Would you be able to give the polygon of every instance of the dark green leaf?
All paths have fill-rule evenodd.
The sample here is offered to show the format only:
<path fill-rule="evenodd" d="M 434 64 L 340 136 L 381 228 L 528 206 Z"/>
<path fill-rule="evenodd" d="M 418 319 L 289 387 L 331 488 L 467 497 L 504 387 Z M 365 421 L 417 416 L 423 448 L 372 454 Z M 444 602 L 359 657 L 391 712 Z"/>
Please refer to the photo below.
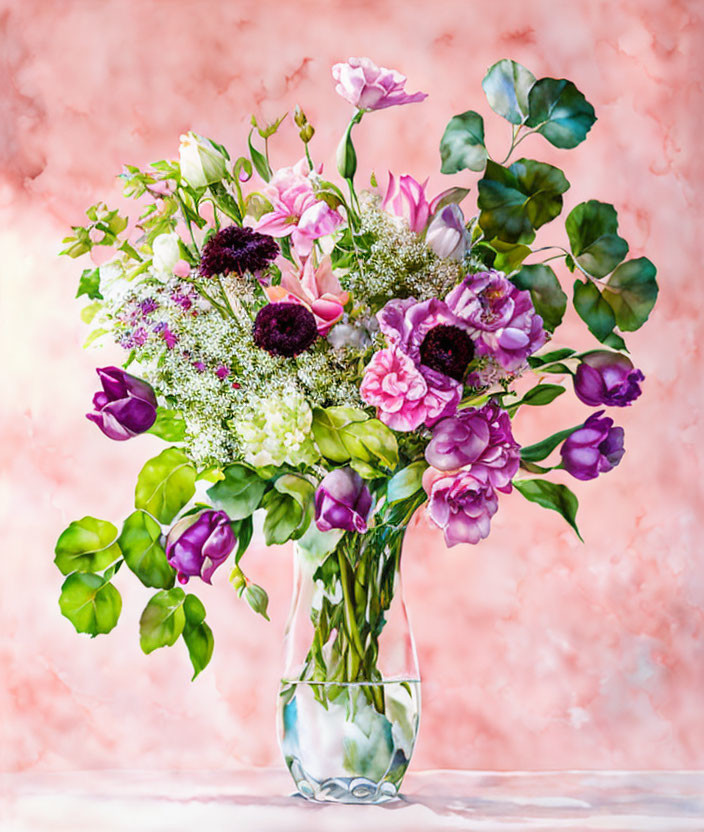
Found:
<path fill-rule="evenodd" d="M 658 290 L 656 279 L 656 269 L 653 263 L 644 256 L 621 264 L 612 274 L 604 291 L 603 296 L 613 311 L 618 328 L 627 332 L 638 330 L 648 318 L 657 298 Z"/>
<path fill-rule="evenodd" d="M 513 410 L 523 405 L 538 406 L 543 406 L 549 404 L 556 398 L 565 392 L 565 388 L 560 385 L 550 384 L 545 383 L 543 384 L 538 384 L 526 393 L 521 400 L 514 404 L 509 405 L 509 410 Z"/>
<path fill-rule="evenodd" d="M 143 652 L 147 654 L 158 648 L 173 645 L 183 631 L 186 619 L 184 609 L 185 592 L 179 587 L 158 592 L 149 601 L 140 618 L 140 645 Z"/>
<path fill-rule="evenodd" d="M 159 406 L 157 409 L 157 419 L 148 432 L 168 442 L 180 442 L 185 438 L 186 424 L 183 416 L 181 412 L 177 410 L 173 410 Z"/>
<path fill-rule="evenodd" d="M 207 666 L 211 659 L 214 647 L 214 637 L 211 629 L 204 621 L 198 625 L 194 626 L 186 625 L 182 635 L 187 647 L 194 672 L 191 681 L 195 679 L 203 669 Z"/>
<path fill-rule="evenodd" d="M 552 451 L 575 431 L 584 425 L 580 424 L 571 428 L 560 431 L 537 443 L 520 448 L 521 459 L 530 462 L 537 462 L 546 459 Z"/>
<path fill-rule="evenodd" d="M 594 200 L 590 200 L 576 206 L 569 214 L 565 224 L 572 252 L 580 266 L 591 275 L 600 278 L 610 273 L 624 258 L 628 252 L 628 243 L 617 234 L 618 226 L 617 212 L 612 205 Z"/>
<path fill-rule="evenodd" d="M 100 292 L 100 271 L 98 267 L 94 269 L 87 269 L 82 272 L 79 282 L 79 286 L 76 296 L 77 298 L 84 295 L 93 300 L 104 298 Z"/>
<path fill-rule="evenodd" d="M 248 547 L 251 541 L 253 533 L 253 524 L 252 517 L 250 516 L 234 522 L 231 525 L 237 538 L 237 548 L 235 556 L 235 563 L 237 564 Z"/>
<path fill-rule="evenodd" d="M 520 64 L 508 59 L 503 59 L 494 64 L 488 71 L 482 82 L 482 86 L 492 109 L 513 124 L 518 125 L 524 122 L 529 112 L 528 99 L 530 90 L 536 80 L 534 75 L 527 69 Z"/>
<path fill-rule="evenodd" d="M 612 332 L 603 341 L 604 345 L 608 346 L 616 350 L 628 352 L 626 344 L 624 340 L 621 336 L 614 332 Z"/>
<path fill-rule="evenodd" d="M 116 624 L 120 615 L 122 604 L 121 596 L 117 590 L 107 579 L 93 573 L 74 573 L 65 580 L 62 586 L 59 602 L 61 613 L 72 622 L 77 632 L 89 634 L 93 636 L 110 632 Z"/>
<path fill-rule="evenodd" d="M 496 238 L 509 243 L 530 243 L 534 238 L 536 229 L 558 216 L 562 208 L 562 195 L 570 186 L 562 171 L 551 165 L 522 158 L 507 168 L 488 160 L 483 180 L 478 183 L 479 194 L 478 203 L 481 212 L 479 222 L 487 238 Z"/>
<path fill-rule="evenodd" d="M 117 541 L 117 528 L 111 523 L 87 515 L 80 520 L 72 522 L 62 533 L 58 539 L 55 548 L 55 564 L 64 575 L 74 572 L 95 572 L 105 569 L 121 557 L 121 551 Z"/>
<path fill-rule="evenodd" d="M 138 476 L 135 494 L 135 507 L 147 511 L 163 524 L 169 524 L 195 493 L 196 470 L 184 453 L 176 448 L 168 448 L 155 457 L 147 461 Z"/>
<path fill-rule="evenodd" d="M 616 322 L 613 310 L 603 297 L 596 285 L 590 279 L 584 283 L 577 279 L 574 284 L 574 291 L 573 300 L 574 306 L 580 317 L 584 320 L 592 334 L 600 341 L 604 341 L 612 331 Z"/>
<path fill-rule="evenodd" d="M 527 360 L 530 367 L 533 368 L 541 367 L 570 357 L 575 354 L 575 350 L 571 348 L 559 348 L 543 354 L 529 356 Z"/>
<path fill-rule="evenodd" d="M 544 264 L 524 265 L 519 272 L 511 277 L 511 281 L 520 289 L 529 290 L 536 311 L 542 318 L 546 329 L 553 332 L 561 322 L 566 309 L 567 297 L 563 291 L 553 269 Z"/>
<path fill-rule="evenodd" d="M 419 460 L 408 465 L 392 477 L 387 484 L 387 499 L 389 503 L 396 502 L 405 499 L 418 491 L 422 486 L 422 479 L 424 471 L 429 467 L 425 460 Z"/>
<path fill-rule="evenodd" d="M 239 207 L 236 201 L 233 197 L 220 182 L 210 184 L 210 190 L 216 204 L 224 213 L 238 224 L 242 224 L 242 218 Z"/>
<path fill-rule="evenodd" d="M 594 109 L 572 82 L 562 79 L 542 78 L 533 85 L 528 96 L 529 114 L 525 124 L 536 129 L 553 145 L 560 148 L 573 148 L 582 142 L 596 120 Z"/>
<path fill-rule="evenodd" d="M 487 158 L 487 153 L 484 141 L 484 126 L 482 117 L 477 113 L 470 110 L 452 118 L 448 124 L 441 139 L 440 150 L 442 163 L 441 172 L 445 174 L 453 174 L 465 169 L 476 171 L 483 171 Z"/>
<path fill-rule="evenodd" d="M 128 567 L 146 587 L 171 588 L 174 584 L 175 572 L 167 562 L 164 549 L 161 544 L 161 527 L 151 516 L 139 509 L 127 517 L 118 541 Z"/>
<path fill-rule="evenodd" d="M 236 464 L 223 469 L 224 478 L 208 489 L 207 494 L 214 503 L 225 511 L 232 520 L 238 520 L 250 516 L 258 507 L 268 484 L 253 470 L 244 465 Z"/>
<path fill-rule="evenodd" d="M 196 595 L 188 593 L 185 598 L 183 607 L 186 620 L 186 627 L 194 627 L 199 625 L 205 620 L 206 612 L 204 605 Z"/>
<path fill-rule="evenodd" d="M 558 512 L 569 524 L 575 531 L 580 540 L 583 540 L 576 524 L 576 515 L 578 507 L 578 499 L 570 489 L 563 485 L 539 479 L 531 480 L 514 480 L 513 484 L 520 493 L 527 499 L 540 505 L 545 508 Z"/>

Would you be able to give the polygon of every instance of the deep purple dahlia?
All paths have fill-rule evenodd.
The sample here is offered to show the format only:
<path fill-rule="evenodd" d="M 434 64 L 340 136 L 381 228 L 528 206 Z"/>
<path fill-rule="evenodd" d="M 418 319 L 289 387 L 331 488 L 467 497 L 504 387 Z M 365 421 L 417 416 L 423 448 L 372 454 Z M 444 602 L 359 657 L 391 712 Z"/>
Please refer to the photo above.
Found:
<path fill-rule="evenodd" d="M 254 343 L 271 354 L 287 357 L 294 357 L 309 348 L 319 336 L 315 317 L 309 309 L 299 303 L 279 302 L 269 304 L 261 308 L 256 317 L 253 330 Z"/>
<path fill-rule="evenodd" d="M 420 359 L 422 364 L 447 376 L 458 381 L 463 381 L 468 366 L 474 355 L 474 346 L 471 338 L 466 331 L 455 325 L 439 324 L 428 331 L 420 346 Z"/>
<path fill-rule="evenodd" d="M 202 277 L 208 278 L 233 272 L 241 274 L 248 271 L 255 273 L 265 268 L 279 253 L 279 246 L 272 237 L 255 231 L 250 228 L 233 225 L 222 229 L 210 238 L 202 250 L 199 270 Z"/>

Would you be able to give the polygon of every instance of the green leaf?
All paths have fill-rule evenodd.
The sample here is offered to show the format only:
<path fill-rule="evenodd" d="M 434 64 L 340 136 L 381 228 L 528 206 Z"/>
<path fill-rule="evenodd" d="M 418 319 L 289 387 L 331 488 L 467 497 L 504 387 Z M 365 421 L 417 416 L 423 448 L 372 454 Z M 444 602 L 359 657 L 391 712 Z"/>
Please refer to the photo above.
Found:
<path fill-rule="evenodd" d="M 497 238 L 488 242 L 488 245 L 497 253 L 492 266 L 496 269 L 505 273 L 509 274 L 515 271 L 519 268 L 523 261 L 531 252 L 530 247 L 522 244 L 507 243 Z"/>
<path fill-rule="evenodd" d="M 237 549 L 235 555 L 235 563 L 237 564 L 248 547 L 251 541 L 253 534 L 253 524 L 252 517 L 250 516 L 231 523 L 231 526 L 237 538 Z"/>
<path fill-rule="evenodd" d="M 613 310 L 604 298 L 595 284 L 589 280 L 583 283 L 576 279 L 574 286 L 573 304 L 580 317 L 584 320 L 592 334 L 600 341 L 604 341 L 612 331 L 616 322 Z"/>
<path fill-rule="evenodd" d="M 253 131 L 251 129 L 248 138 L 248 145 L 253 164 L 257 172 L 264 181 L 269 182 L 271 178 L 271 169 L 265 155 L 263 154 L 254 147 L 251 139 Z"/>
<path fill-rule="evenodd" d="M 534 128 L 552 144 L 560 148 L 573 148 L 582 142 L 596 120 L 594 109 L 572 82 L 565 79 L 542 78 L 533 85 L 528 96 L 529 116 L 526 121 L 527 126 Z"/>
<path fill-rule="evenodd" d="M 158 405 L 156 420 L 152 426 L 147 432 L 156 436 L 168 442 L 180 442 L 185 438 L 186 428 L 186 424 L 183 415 L 180 411 L 166 408 Z"/>
<path fill-rule="evenodd" d="M 224 478 L 208 489 L 207 494 L 214 503 L 225 511 L 232 520 L 239 520 L 249 516 L 258 508 L 262 497 L 268 484 L 252 469 L 240 464 L 235 464 L 225 468 L 223 472 Z"/>
<path fill-rule="evenodd" d="M 138 476 L 135 494 L 135 508 L 147 511 L 163 524 L 169 524 L 195 493 L 196 470 L 183 452 L 175 448 L 168 448 L 155 457 L 147 461 Z"/>
<path fill-rule="evenodd" d="M 185 596 L 183 608 L 186 620 L 186 627 L 190 626 L 194 627 L 199 625 L 205 620 L 206 612 L 204 605 L 196 595 L 190 593 Z"/>
<path fill-rule="evenodd" d="M 263 527 L 266 545 L 276 544 L 280 545 L 291 539 L 297 539 L 303 535 L 311 522 L 313 511 L 313 499 L 315 488 L 312 484 L 303 478 L 291 475 L 284 475 L 276 480 L 275 489 L 267 493 L 262 501 L 262 506 L 267 512 Z"/>
<path fill-rule="evenodd" d="M 102 303 L 96 300 L 96 301 L 84 307 L 80 313 L 81 320 L 86 324 L 91 324 L 98 312 L 102 309 L 103 305 Z M 109 330 L 99 330 L 102 332 L 106 332 Z"/>
<path fill-rule="evenodd" d="M 618 224 L 617 212 L 612 205 L 594 200 L 590 200 L 576 206 L 569 214 L 565 223 L 572 253 L 581 267 L 591 275 L 600 278 L 610 273 L 625 257 L 628 252 L 628 243 L 617 234 Z"/>
<path fill-rule="evenodd" d="M 61 612 L 73 625 L 78 633 L 89 633 L 92 637 L 110 632 L 115 626 L 119 618 L 122 606 L 121 596 L 117 590 L 107 579 L 93 573 L 73 573 L 63 583 L 59 600 Z"/>
<path fill-rule="evenodd" d="M 312 521 L 307 530 L 297 542 L 297 545 L 313 555 L 319 557 L 327 554 L 335 549 L 344 534 L 343 530 L 334 529 L 326 532 L 320 531 L 315 523 Z"/>
<path fill-rule="evenodd" d="M 123 553 L 126 564 L 145 586 L 168 589 L 174 585 L 175 573 L 167 561 L 164 549 L 161 544 L 161 527 L 151 516 L 138 509 L 126 518 L 118 542 Z"/>
<path fill-rule="evenodd" d="M 527 360 L 530 367 L 533 368 L 541 367 L 570 357 L 574 355 L 576 351 L 571 348 L 560 348 L 547 352 L 547 353 L 529 356 Z"/>
<path fill-rule="evenodd" d="M 117 529 L 112 523 L 89 516 L 72 522 L 62 533 L 58 539 L 55 548 L 55 564 L 64 575 L 74 572 L 96 572 L 105 569 L 121 557 L 121 551 L 117 541 Z"/>
<path fill-rule="evenodd" d="M 244 596 L 253 611 L 261 615 L 268 621 L 270 620 L 267 613 L 268 601 L 268 595 L 264 589 L 256 584 L 251 583 L 247 585 Z"/>
<path fill-rule="evenodd" d="M 528 99 L 530 91 L 536 80 L 534 75 L 522 65 L 509 59 L 503 59 L 494 64 L 488 71 L 482 82 L 482 86 L 489 104 L 493 110 L 513 124 L 518 125 L 525 121 L 529 112 Z"/>
<path fill-rule="evenodd" d="M 528 446 L 522 447 L 520 451 L 521 459 L 528 462 L 537 462 L 546 459 L 552 451 L 575 431 L 584 425 L 580 424 L 571 428 L 560 431 L 537 443 Z"/>
<path fill-rule="evenodd" d="M 238 224 L 242 224 L 242 216 L 238 205 L 236 201 L 233 197 L 220 182 L 213 183 L 209 186 L 211 193 L 216 204 L 224 213 Z"/>
<path fill-rule="evenodd" d="M 140 619 L 140 645 L 143 652 L 147 654 L 161 647 L 173 645 L 183 631 L 186 619 L 184 608 L 185 593 L 179 586 L 175 588 L 158 592 L 150 599 L 143 612 Z"/>
<path fill-rule="evenodd" d="M 487 152 L 484 141 L 484 126 L 482 116 L 471 110 L 453 117 L 448 124 L 441 139 L 440 152 L 442 163 L 441 172 L 445 174 L 453 174 L 465 169 L 476 171 L 483 171 L 487 160 Z"/>
<path fill-rule="evenodd" d="M 394 433 L 378 419 L 370 419 L 363 423 L 355 422 L 342 429 L 341 434 L 345 445 L 348 449 L 351 457 L 369 462 L 369 456 L 379 461 L 390 470 L 398 466 L 398 445 Z"/>
<path fill-rule="evenodd" d="M 483 180 L 478 183 L 479 194 L 478 203 L 480 210 L 479 223 L 487 238 L 496 238 L 509 243 L 529 243 L 535 238 L 535 230 L 559 215 L 562 208 L 562 195 L 569 187 L 569 182 L 558 168 L 548 164 L 525 159 L 520 159 L 507 168 L 488 160 Z"/>
<path fill-rule="evenodd" d="M 648 318 L 657 298 L 658 290 L 656 279 L 656 269 L 653 263 L 644 256 L 621 264 L 612 274 L 602 296 L 614 312 L 616 324 L 623 331 L 629 332 L 639 329 Z"/>
<path fill-rule="evenodd" d="M 565 388 L 560 385 L 542 383 L 535 386 L 524 395 L 522 399 L 514 404 L 509 405 L 509 410 L 514 410 L 523 405 L 538 406 L 543 406 L 550 403 L 565 392 Z"/>
<path fill-rule="evenodd" d="M 207 666 L 211 659 L 214 647 L 214 637 L 211 628 L 204 621 L 196 626 L 186 625 L 183 632 L 183 638 L 188 650 L 194 672 L 191 681 L 195 680 L 202 670 Z M 187 599 L 195 596 L 188 595 Z"/>
<path fill-rule="evenodd" d="M 614 332 L 612 332 L 603 341 L 604 345 L 608 346 L 616 350 L 628 352 L 626 344 L 624 340 L 621 336 Z"/>
<path fill-rule="evenodd" d="M 520 289 L 530 291 L 532 301 L 536 311 L 542 318 L 546 329 L 553 332 L 561 322 L 565 312 L 567 303 L 567 295 L 563 292 L 558 279 L 552 268 L 543 264 L 525 265 L 517 274 L 511 276 L 511 281 Z"/>
<path fill-rule="evenodd" d="M 351 459 L 348 465 L 364 479 L 371 480 L 387 476 L 383 470 L 367 462 L 357 459 Z"/>
<path fill-rule="evenodd" d="M 387 487 L 387 501 L 391 503 L 408 498 L 418 491 L 422 486 L 422 479 L 424 471 L 429 467 L 425 460 L 420 460 L 410 464 L 397 473 L 389 481 Z"/>
<path fill-rule="evenodd" d="M 77 298 L 84 295 L 93 300 L 104 298 L 100 292 L 100 271 L 98 267 L 94 269 L 87 269 L 82 272 L 79 282 L 79 286 L 76 296 Z"/>
<path fill-rule="evenodd" d="M 525 498 L 540 505 L 545 508 L 558 512 L 569 524 L 575 531 L 580 540 L 583 540 L 576 524 L 576 515 L 578 507 L 578 499 L 570 489 L 563 485 L 550 482 L 546 480 L 533 479 L 531 480 L 514 480 L 513 485 Z"/>

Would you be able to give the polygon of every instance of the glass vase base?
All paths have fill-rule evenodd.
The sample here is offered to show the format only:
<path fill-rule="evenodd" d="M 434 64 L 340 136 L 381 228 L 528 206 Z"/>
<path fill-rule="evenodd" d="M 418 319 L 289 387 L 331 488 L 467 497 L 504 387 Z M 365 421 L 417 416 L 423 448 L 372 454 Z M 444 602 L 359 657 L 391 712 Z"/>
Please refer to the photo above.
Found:
<path fill-rule="evenodd" d="M 399 799 L 396 785 L 387 781 L 380 784 L 362 777 L 334 778 L 318 781 L 311 777 L 306 775 L 298 761 L 294 761 L 290 768 L 291 773 L 298 790 L 298 794 L 310 801 L 319 802 L 354 804 L 379 804 Z"/>

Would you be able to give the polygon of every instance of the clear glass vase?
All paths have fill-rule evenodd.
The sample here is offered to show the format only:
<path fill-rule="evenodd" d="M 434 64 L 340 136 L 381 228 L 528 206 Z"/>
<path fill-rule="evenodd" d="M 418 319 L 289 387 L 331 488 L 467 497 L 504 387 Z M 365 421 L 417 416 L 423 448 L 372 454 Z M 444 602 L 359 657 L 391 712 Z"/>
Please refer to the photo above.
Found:
<path fill-rule="evenodd" d="M 311 800 L 351 803 L 380 803 L 395 798 L 412 755 L 419 727 L 420 709 L 420 682 L 415 647 L 402 592 L 400 562 L 405 526 L 381 525 L 363 534 L 345 533 L 334 552 L 321 556 L 295 545 L 293 601 L 285 634 L 285 666 L 278 703 L 279 740 L 284 757 L 300 794 Z"/>

